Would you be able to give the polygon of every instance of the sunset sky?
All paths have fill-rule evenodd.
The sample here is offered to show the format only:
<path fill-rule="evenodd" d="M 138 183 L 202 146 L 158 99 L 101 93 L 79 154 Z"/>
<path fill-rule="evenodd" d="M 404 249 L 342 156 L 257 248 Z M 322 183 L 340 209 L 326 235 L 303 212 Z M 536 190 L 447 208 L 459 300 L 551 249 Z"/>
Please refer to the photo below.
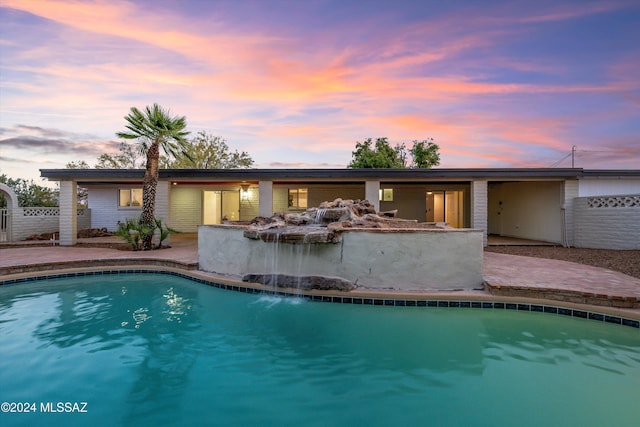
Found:
<path fill-rule="evenodd" d="M 124 129 L 128 109 L 158 103 L 175 115 L 185 115 L 192 134 L 204 130 L 225 138 L 230 148 L 249 152 L 259 168 L 346 167 L 357 140 L 387 136 L 392 144 L 432 138 L 441 146 L 441 167 L 571 167 L 570 150 L 575 144 L 577 168 L 640 168 L 640 1 L 575 1 L 297 0 L 88 1 L 0 0 L 0 172 L 14 178 L 39 179 L 39 168 L 63 168 L 70 160 L 85 160 L 92 166 L 100 154 L 117 152 L 116 132 Z"/>

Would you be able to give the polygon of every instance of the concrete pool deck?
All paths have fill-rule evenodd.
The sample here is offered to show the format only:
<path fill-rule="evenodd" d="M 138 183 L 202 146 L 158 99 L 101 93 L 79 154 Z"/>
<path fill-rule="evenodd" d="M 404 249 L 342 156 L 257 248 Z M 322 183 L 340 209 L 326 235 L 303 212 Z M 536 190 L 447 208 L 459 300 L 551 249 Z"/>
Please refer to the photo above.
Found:
<path fill-rule="evenodd" d="M 476 291 L 395 292 L 360 289 L 352 291 L 348 295 L 382 297 L 403 294 L 415 298 L 508 301 L 551 301 L 572 307 L 594 306 L 600 311 L 640 320 L 640 279 L 610 270 L 563 261 L 484 252 L 484 271 L 485 289 Z M 197 235 L 172 236 L 171 248 L 142 252 L 125 251 L 107 247 L 99 247 L 121 242 L 117 237 L 78 239 L 79 245 L 70 247 L 53 246 L 44 242 L 32 243 L 22 242 L 18 245 L 0 244 L 0 280 L 36 275 L 37 272 L 71 269 L 94 269 L 104 267 L 122 267 L 139 266 L 180 270 L 193 275 L 230 282 L 235 279 L 197 271 Z"/>

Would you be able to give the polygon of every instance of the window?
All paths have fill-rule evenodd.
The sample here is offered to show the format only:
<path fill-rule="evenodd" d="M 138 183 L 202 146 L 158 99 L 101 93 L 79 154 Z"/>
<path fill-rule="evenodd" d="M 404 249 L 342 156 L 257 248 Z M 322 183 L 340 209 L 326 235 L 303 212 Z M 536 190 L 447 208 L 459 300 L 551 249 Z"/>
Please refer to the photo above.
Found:
<path fill-rule="evenodd" d="M 143 191 L 142 188 L 132 188 L 128 189 L 119 189 L 118 206 L 121 207 L 133 207 L 137 208 L 142 206 L 142 195 Z"/>
<path fill-rule="evenodd" d="M 306 209 L 308 205 L 308 192 L 307 188 L 299 188 L 295 189 L 288 189 L 288 204 L 289 208 L 300 209 Z"/>
<path fill-rule="evenodd" d="M 380 189 L 379 192 L 379 201 L 393 201 L 393 188 L 389 188 L 385 189 Z"/>

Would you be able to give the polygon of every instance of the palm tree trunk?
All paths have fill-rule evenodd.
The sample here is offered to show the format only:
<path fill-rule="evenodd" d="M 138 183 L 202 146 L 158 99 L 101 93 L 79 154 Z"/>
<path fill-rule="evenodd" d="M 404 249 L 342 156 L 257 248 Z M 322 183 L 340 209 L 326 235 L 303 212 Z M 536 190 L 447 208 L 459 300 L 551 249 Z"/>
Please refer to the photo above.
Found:
<path fill-rule="evenodd" d="M 143 233 L 142 240 L 142 244 L 143 250 L 152 250 L 153 231 L 155 227 L 155 206 L 157 186 L 159 171 L 159 143 L 152 143 L 147 152 L 147 160 L 143 190 L 143 207 L 140 220 L 141 225 L 148 227 L 149 232 Z"/>

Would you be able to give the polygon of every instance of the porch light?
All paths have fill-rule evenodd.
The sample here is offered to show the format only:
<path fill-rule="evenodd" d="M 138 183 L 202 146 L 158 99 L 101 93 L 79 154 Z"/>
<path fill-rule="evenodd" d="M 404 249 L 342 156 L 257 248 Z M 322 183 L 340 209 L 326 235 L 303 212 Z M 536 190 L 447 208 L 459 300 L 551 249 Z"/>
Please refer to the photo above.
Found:
<path fill-rule="evenodd" d="M 249 199 L 249 184 L 241 184 L 240 187 L 241 187 L 240 194 L 241 200 L 245 200 L 245 201 Z"/>

